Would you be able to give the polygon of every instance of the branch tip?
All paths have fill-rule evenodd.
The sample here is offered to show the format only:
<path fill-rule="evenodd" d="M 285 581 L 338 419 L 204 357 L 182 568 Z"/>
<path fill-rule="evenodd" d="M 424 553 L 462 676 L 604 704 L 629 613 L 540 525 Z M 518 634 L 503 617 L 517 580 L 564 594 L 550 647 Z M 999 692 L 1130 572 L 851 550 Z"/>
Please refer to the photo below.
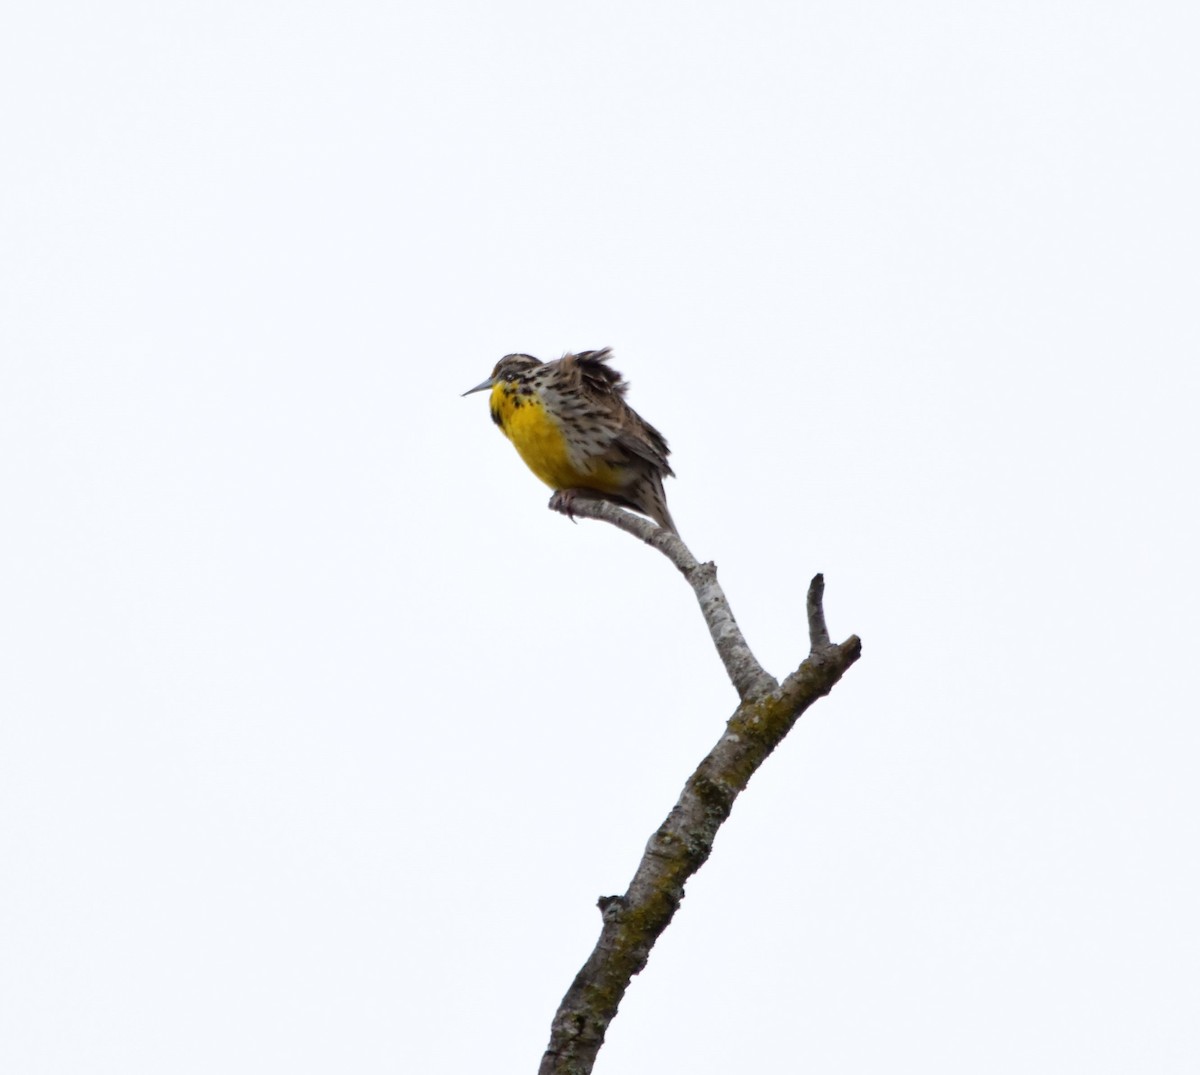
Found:
<path fill-rule="evenodd" d="M 807 598 L 807 612 L 810 640 L 810 649 L 814 652 L 828 648 L 831 642 L 825 619 L 823 607 L 824 585 L 824 577 L 822 573 L 817 573 L 810 582 Z"/>

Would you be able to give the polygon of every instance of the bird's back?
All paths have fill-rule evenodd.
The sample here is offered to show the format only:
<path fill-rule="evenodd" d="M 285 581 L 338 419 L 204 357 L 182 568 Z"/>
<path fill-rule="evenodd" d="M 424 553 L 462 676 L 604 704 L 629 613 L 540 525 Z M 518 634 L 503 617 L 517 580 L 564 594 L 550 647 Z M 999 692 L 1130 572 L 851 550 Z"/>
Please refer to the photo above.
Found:
<path fill-rule="evenodd" d="M 621 374 L 609 365 L 610 348 L 567 355 L 550 367 L 557 367 L 555 378 L 547 383 L 547 407 L 560 418 L 570 454 L 576 466 L 591 476 L 593 484 L 614 499 L 650 516 L 668 529 L 676 530 L 667 508 L 661 480 L 674 474 L 668 462 L 669 448 L 663 435 L 624 401 L 628 386 Z"/>

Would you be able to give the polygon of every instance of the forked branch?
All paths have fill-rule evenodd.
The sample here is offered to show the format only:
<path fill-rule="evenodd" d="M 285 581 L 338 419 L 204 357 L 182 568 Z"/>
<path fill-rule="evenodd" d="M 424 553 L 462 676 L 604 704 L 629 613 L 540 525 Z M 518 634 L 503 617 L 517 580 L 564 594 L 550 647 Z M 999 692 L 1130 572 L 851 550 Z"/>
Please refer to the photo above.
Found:
<path fill-rule="evenodd" d="M 813 702 L 827 694 L 862 652 L 856 635 L 837 645 L 830 642 L 823 611 L 823 576 L 814 576 L 806 598 L 811 651 L 797 669 L 780 684 L 761 668 L 746 644 L 717 582 L 714 565 L 698 563 L 680 539 L 643 519 L 606 502 L 589 501 L 572 504 L 571 513 L 608 522 L 644 540 L 667 556 L 692 584 L 719 653 L 741 699 L 718 742 L 687 781 L 678 802 L 651 839 L 626 894 L 599 899 L 604 925 L 597 945 L 568 990 L 553 1021 L 550 1041 L 538 1075 L 589 1075 L 609 1025 L 633 976 L 641 971 L 656 940 L 669 923 L 683 897 L 685 883 L 707 859 L 716 833 L 750 778 Z"/>

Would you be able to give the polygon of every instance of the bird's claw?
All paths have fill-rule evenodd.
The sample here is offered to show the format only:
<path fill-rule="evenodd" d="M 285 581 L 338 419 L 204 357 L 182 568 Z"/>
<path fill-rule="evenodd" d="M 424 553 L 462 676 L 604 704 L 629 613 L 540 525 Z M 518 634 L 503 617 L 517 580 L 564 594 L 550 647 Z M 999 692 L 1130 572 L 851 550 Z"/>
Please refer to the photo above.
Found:
<path fill-rule="evenodd" d="M 576 490 L 566 489 L 557 491 L 552 495 L 548 507 L 565 515 L 574 523 L 578 523 L 573 509 L 576 498 Z"/>

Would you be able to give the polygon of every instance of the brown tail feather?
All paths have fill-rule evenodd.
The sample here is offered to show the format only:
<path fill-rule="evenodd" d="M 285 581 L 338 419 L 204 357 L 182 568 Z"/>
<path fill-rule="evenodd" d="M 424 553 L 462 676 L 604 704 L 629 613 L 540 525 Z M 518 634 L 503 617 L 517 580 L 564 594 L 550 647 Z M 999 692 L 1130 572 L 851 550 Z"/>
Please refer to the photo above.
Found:
<path fill-rule="evenodd" d="M 647 476 L 630 490 L 630 503 L 639 511 L 650 517 L 661 527 L 678 536 L 678 532 L 667 506 L 661 476 L 657 474 Z"/>

